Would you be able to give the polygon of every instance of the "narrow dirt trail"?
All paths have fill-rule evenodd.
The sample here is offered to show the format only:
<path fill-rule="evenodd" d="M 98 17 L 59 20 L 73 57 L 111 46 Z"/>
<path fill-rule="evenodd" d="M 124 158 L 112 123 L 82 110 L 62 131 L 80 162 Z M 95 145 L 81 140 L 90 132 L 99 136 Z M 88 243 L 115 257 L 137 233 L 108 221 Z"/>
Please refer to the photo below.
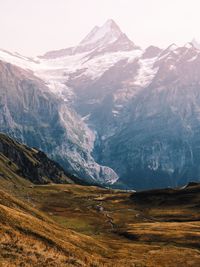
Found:
<path fill-rule="evenodd" d="M 109 214 L 110 212 L 104 209 L 106 208 L 104 207 L 102 202 L 100 202 L 99 204 L 98 202 L 98 207 L 102 208 L 101 209 L 101 211 L 100 211 L 103 215 L 104 216 L 107 218 L 106 221 L 106 223 L 108 223 L 111 229 L 112 230 L 116 228 L 116 223 L 115 225 L 114 220 Z M 101 197 L 100 195 L 99 197 Z"/>
<path fill-rule="evenodd" d="M 112 217 L 107 213 L 109 212 L 105 212 L 105 216 L 109 219 L 107 221 L 111 227 L 112 231 L 116 226 L 116 224 L 112 221 L 114 221 Z"/>

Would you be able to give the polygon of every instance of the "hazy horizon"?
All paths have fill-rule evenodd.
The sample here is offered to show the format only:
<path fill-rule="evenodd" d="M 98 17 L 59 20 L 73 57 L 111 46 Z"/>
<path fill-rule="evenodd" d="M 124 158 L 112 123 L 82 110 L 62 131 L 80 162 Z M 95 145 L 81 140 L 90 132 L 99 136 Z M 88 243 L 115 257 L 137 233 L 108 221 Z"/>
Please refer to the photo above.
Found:
<path fill-rule="evenodd" d="M 176 0 L 169 2 L 162 0 L 156 0 L 152 1 L 144 0 L 137 1 L 131 0 L 118 0 L 117 3 L 113 0 L 105 1 L 107 0 L 58 0 L 44 0 L 40 1 L 24 0 L 15 1 L 15 0 L 0 1 L 0 23 L 1 41 L 0 48 L 30 56 L 40 55 L 50 50 L 60 49 L 76 45 L 88 34 L 95 25 L 101 26 L 107 19 L 113 19 L 134 43 L 145 48 L 149 45 L 156 45 L 160 47 L 166 47 L 172 43 L 176 43 L 182 45 L 187 42 L 190 42 L 193 38 L 200 39 L 200 33 L 198 27 L 200 23 L 200 18 L 198 14 L 200 6 L 200 2 L 196 0 L 186 1 Z"/>

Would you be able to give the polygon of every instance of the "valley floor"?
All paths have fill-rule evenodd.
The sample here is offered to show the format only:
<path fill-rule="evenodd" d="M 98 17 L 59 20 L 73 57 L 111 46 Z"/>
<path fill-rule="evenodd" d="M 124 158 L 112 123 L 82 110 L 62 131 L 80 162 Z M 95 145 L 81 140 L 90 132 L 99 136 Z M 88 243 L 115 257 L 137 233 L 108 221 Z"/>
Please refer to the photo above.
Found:
<path fill-rule="evenodd" d="M 53 184 L 40 186 L 33 185 L 29 182 L 22 185 L 1 185 L 5 191 L 1 191 L 0 202 L 1 248 L 0 252 L 1 266 L 105 266 L 120 266 L 155 267 L 164 266 L 168 267 L 179 266 L 200 266 L 200 186 L 196 185 L 180 190 L 169 190 L 151 191 L 147 193 L 138 193 L 134 194 L 95 187 L 75 185 L 57 185 Z"/>

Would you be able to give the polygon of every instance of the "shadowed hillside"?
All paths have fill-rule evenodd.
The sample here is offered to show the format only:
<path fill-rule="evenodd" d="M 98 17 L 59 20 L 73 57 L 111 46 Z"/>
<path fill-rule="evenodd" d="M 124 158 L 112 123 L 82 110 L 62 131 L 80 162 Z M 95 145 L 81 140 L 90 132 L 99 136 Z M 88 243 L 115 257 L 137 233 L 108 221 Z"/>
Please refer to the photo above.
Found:
<path fill-rule="evenodd" d="M 28 147 L 10 138 L 2 133 L 0 133 L 0 163 L 1 169 L 0 176 L 5 179 L 9 179 L 13 182 L 16 180 L 12 178 L 22 177 L 36 184 L 45 184 L 50 182 L 61 183 L 84 183 L 82 180 L 82 182 L 77 178 L 71 175 L 66 173 L 61 166 L 55 162 L 51 160 L 42 152 L 36 149 Z"/>

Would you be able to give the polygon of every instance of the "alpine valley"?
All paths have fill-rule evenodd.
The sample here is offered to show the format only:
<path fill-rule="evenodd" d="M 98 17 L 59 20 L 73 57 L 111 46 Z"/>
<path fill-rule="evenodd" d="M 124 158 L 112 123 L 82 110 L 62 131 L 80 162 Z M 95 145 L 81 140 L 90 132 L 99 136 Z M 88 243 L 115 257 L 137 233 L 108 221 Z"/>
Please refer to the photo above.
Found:
<path fill-rule="evenodd" d="M 50 52 L 36 58 L 28 58 L 16 53 L 0 50 L 0 131 L 31 147 L 42 150 L 52 159 L 58 162 L 68 172 L 88 182 L 110 185 L 115 188 L 144 189 L 182 186 L 191 181 L 200 181 L 200 53 L 199 44 L 195 41 L 180 47 L 173 44 L 165 49 L 161 49 L 152 45 L 145 49 L 141 48 L 133 42 L 124 34 L 113 20 L 109 20 L 101 27 L 96 26 L 77 46 Z"/>

